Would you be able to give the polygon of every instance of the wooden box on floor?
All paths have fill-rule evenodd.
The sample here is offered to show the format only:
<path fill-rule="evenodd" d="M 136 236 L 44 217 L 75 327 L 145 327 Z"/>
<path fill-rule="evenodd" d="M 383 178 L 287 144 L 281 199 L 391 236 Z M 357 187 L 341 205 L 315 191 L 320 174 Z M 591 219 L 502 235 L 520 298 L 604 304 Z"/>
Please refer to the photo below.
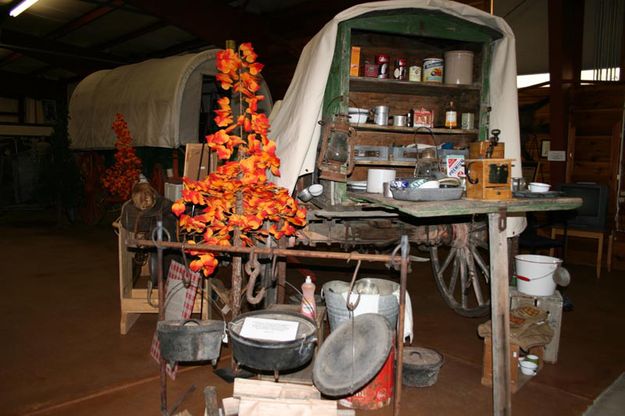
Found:
<path fill-rule="evenodd" d="M 511 392 L 515 393 L 533 376 L 529 376 L 522 374 L 518 364 L 518 360 L 521 349 L 518 345 L 511 343 L 510 346 L 510 376 Z M 481 381 L 482 385 L 488 386 L 492 386 L 492 337 L 484 337 L 483 364 L 483 372 Z M 529 349 L 528 353 L 537 355 L 539 358 L 539 367 L 538 372 L 543 367 L 544 346 L 538 346 Z"/>
<path fill-rule="evenodd" d="M 149 291 L 145 288 L 135 288 L 133 281 L 133 261 L 134 253 L 129 250 L 126 244 L 127 239 L 133 234 L 128 231 L 117 222 L 112 225 L 118 229 L 119 277 L 120 301 L 121 316 L 120 323 L 120 333 L 124 335 L 128 333 L 130 329 L 141 315 L 145 313 L 158 313 L 158 290 L 154 287 L 149 303 L 147 297 Z M 202 312 L 202 319 L 208 319 L 210 311 L 210 306 L 207 300 L 210 295 L 205 289 L 206 296 L 203 307 L 201 306 L 200 297 L 196 296 L 193 313 L 198 313 Z M 147 278 L 151 278 L 148 274 Z"/>
<path fill-rule="evenodd" d="M 560 293 L 556 290 L 552 296 L 533 296 L 519 292 L 516 288 L 510 287 L 510 308 L 514 309 L 526 306 L 533 306 L 548 312 L 547 322 L 554 332 L 553 336 L 550 342 L 545 346 L 544 357 L 545 362 L 552 363 L 556 363 L 558 355 L 561 327 L 563 299 Z"/>

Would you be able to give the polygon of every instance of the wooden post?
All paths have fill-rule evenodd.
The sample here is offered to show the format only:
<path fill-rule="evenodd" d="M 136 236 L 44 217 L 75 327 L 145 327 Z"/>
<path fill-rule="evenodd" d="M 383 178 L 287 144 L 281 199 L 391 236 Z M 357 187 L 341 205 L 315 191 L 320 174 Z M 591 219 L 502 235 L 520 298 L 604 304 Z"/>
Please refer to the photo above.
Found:
<path fill-rule="evenodd" d="M 214 386 L 208 386 L 204 388 L 205 404 L 205 411 L 207 416 L 219 416 L 219 404 L 218 406 L 216 387 Z"/>
<path fill-rule="evenodd" d="M 548 6 L 550 89 L 550 122 L 551 150 L 562 150 L 567 151 L 568 119 L 569 111 L 568 94 L 572 85 L 580 80 L 584 13 L 584 0 L 549 0 Z M 565 175 L 566 163 L 555 161 L 550 163 L 550 170 L 551 184 L 556 185 L 565 182 Z"/>
<path fill-rule="evenodd" d="M 510 351 L 509 314 L 509 303 L 508 250 L 505 226 L 506 212 L 488 213 L 489 231 L 491 307 L 492 315 L 491 319 L 492 327 L 493 393 L 493 415 L 511 415 Z"/>

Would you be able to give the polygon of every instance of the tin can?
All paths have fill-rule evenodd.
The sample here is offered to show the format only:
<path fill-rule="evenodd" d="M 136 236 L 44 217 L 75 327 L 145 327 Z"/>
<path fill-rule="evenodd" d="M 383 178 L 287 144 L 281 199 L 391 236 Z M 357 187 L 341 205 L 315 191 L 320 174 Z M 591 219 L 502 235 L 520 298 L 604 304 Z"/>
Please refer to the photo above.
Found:
<path fill-rule="evenodd" d="M 407 73 L 406 66 L 407 68 L 407 63 L 405 58 L 397 58 L 399 59 L 395 60 L 395 64 L 393 74 L 393 78 L 399 80 L 405 80 L 407 77 Z"/>
<path fill-rule="evenodd" d="M 378 66 L 378 78 L 385 79 L 389 78 L 389 62 L 390 60 L 389 55 L 383 54 L 376 56 L 376 63 Z"/>
<path fill-rule="evenodd" d="M 365 61 L 364 68 L 364 76 L 367 77 L 377 78 L 377 77 L 379 73 L 379 65 L 372 63 L 368 61 Z"/>
<path fill-rule="evenodd" d="M 414 65 L 409 67 L 408 76 L 409 81 L 420 82 L 421 82 L 421 67 L 417 65 Z"/>
<path fill-rule="evenodd" d="M 423 82 L 442 83 L 443 81 L 443 71 L 444 67 L 443 64 L 443 60 L 439 58 L 425 58 L 423 65 Z"/>

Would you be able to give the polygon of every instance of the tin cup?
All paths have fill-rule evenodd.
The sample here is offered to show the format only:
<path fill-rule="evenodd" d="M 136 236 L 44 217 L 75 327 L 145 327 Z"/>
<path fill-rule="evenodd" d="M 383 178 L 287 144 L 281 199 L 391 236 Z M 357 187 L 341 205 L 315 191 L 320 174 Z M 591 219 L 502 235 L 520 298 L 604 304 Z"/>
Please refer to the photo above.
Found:
<path fill-rule="evenodd" d="M 513 177 L 512 180 L 512 191 L 522 191 L 526 190 L 527 186 L 525 179 L 522 177 Z"/>
<path fill-rule="evenodd" d="M 525 360 L 532 362 L 538 365 L 539 365 L 539 358 L 537 355 L 531 354 L 529 354 L 525 356 Z"/>
<path fill-rule="evenodd" d="M 376 125 L 387 126 L 388 124 L 389 111 L 389 107 L 384 105 L 379 105 L 381 106 L 376 106 L 374 109 L 374 122 Z"/>

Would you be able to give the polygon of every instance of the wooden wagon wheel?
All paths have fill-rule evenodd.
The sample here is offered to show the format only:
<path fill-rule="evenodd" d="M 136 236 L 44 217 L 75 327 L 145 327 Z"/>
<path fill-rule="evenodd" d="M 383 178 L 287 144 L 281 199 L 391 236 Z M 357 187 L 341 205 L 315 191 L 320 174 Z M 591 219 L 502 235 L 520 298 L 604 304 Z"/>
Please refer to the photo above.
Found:
<path fill-rule="evenodd" d="M 483 223 L 461 223 L 451 225 L 451 234 L 448 248 L 443 248 L 433 244 L 430 248 L 430 255 L 434 277 L 438 288 L 446 303 L 457 313 L 466 317 L 479 317 L 487 315 L 490 310 L 490 279 L 488 261 L 487 225 Z"/>

